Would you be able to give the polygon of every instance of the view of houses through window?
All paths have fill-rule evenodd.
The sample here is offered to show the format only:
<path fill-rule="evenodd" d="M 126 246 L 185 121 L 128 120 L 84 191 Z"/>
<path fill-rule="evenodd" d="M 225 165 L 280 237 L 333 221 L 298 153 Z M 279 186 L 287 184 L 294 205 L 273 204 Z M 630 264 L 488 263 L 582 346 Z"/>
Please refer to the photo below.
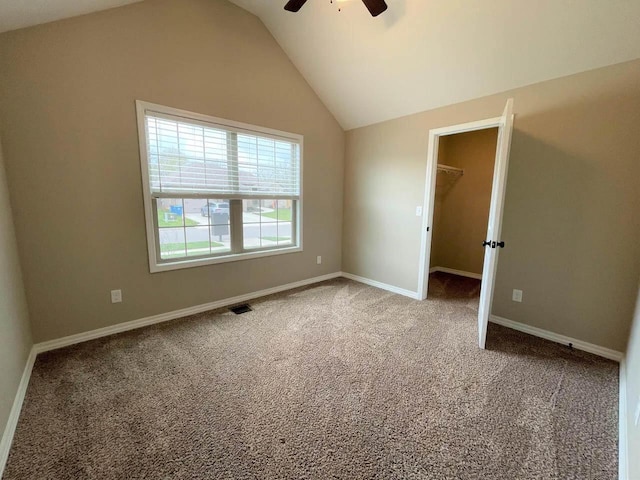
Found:
<path fill-rule="evenodd" d="M 188 260 L 189 266 L 202 262 L 230 261 L 245 256 L 265 255 L 272 251 L 290 251 L 300 247 L 301 152 L 302 136 L 150 104 L 138 102 L 138 113 L 143 123 L 141 147 L 141 160 L 145 185 L 148 241 L 151 267 L 174 264 L 179 268 Z"/>
<path fill-rule="evenodd" d="M 230 214 L 231 201 L 226 199 L 162 198 L 157 200 L 157 215 L 158 235 L 161 259 L 169 259 L 232 252 Z M 251 199 L 242 201 L 243 249 L 253 249 L 292 245 L 292 212 L 294 212 L 294 201 L 289 199 L 272 200 Z"/>

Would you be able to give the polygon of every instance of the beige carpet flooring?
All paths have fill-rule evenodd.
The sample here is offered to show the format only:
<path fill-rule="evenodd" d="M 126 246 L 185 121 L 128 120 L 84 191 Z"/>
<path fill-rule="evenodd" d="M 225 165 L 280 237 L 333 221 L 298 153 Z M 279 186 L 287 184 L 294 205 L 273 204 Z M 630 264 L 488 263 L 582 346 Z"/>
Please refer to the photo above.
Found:
<path fill-rule="evenodd" d="M 476 317 L 480 282 L 445 274 L 432 275 L 430 301 L 420 302 L 341 278 L 253 301 L 254 311 L 238 316 L 226 311 L 210 312 L 38 355 L 5 473 L 4 479 L 581 479 L 616 479 L 618 364 L 492 324 L 486 352 L 476 348 Z"/>

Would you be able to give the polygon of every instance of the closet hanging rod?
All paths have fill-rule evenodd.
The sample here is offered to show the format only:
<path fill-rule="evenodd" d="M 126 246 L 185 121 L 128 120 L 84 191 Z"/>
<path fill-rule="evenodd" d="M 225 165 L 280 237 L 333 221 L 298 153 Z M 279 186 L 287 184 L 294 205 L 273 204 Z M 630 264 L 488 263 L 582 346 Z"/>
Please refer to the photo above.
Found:
<path fill-rule="evenodd" d="M 440 171 L 450 174 L 462 175 L 464 174 L 464 170 L 460 168 L 450 166 L 442 164 L 438 164 L 437 166 L 437 170 Z"/>

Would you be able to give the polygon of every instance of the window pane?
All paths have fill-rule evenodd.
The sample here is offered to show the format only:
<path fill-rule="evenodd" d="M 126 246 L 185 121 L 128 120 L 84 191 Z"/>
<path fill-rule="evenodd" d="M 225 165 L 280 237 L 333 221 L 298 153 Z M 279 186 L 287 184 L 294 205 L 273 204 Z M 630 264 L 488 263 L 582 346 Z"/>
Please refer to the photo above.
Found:
<path fill-rule="evenodd" d="M 158 234 L 160 246 L 160 256 L 162 260 L 229 252 L 231 248 L 229 218 L 229 200 L 223 199 L 174 199 L 162 198 L 157 200 Z"/>
<path fill-rule="evenodd" d="M 260 206 L 260 200 L 256 199 L 248 199 L 243 201 L 243 223 L 259 222 Z"/>
<path fill-rule="evenodd" d="M 261 212 L 262 222 L 275 222 L 276 227 L 274 232 L 273 225 L 269 224 L 269 229 L 262 231 L 262 239 L 277 245 L 283 245 L 292 244 L 292 224 L 293 200 L 281 199 L 279 200 L 271 200 L 263 201 L 263 207 Z"/>
<path fill-rule="evenodd" d="M 290 200 L 278 200 L 277 207 L 278 233 L 278 244 L 281 245 L 292 244 L 292 218 L 294 214 L 294 201 Z"/>
<path fill-rule="evenodd" d="M 202 222 L 210 225 L 223 224 L 228 224 L 230 211 L 230 201 L 227 199 L 209 199 L 201 206 L 200 211 L 201 216 L 209 219 L 207 220 L 201 220 Z"/>
<path fill-rule="evenodd" d="M 286 199 L 276 200 L 270 199 L 264 200 L 243 200 L 243 207 L 244 248 L 264 248 L 293 245 L 292 236 L 292 216 L 295 211 L 294 201 Z"/>
<path fill-rule="evenodd" d="M 260 231 L 261 218 L 260 214 L 261 210 L 260 200 L 250 199 L 252 200 L 243 200 L 243 247 L 246 249 L 257 248 L 261 248 Z"/>
<path fill-rule="evenodd" d="M 211 253 L 210 249 L 209 226 L 205 225 L 206 226 L 188 227 L 185 229 L 186 233 L 186 238 L 187 256 L 197 256 L 208 255 Z"/>
<path fill-rule="evenodd" d="M 185 219 L 187 223 L 186 226 L 206 225 L 208 224 L 207 216 L 205 215 L 206 211 L 207 199 L 190 199 L 186 198 L 188 199 L 184 199 L 184 209 Z M 193 225 L 192 222 L 197 222 L 196 225 Z"/>
<path fill-rule="evenodd" d="M 260 224 L 258 223 L 243 224 L 243 245 L 245 249 L 261 248 L 260 233 Z"/>
<path fill-rule="evenodd" d="M 262 247 L 272 247 L 277 246 L 277 220 L 274 215 L 275 209 L 277 202 L 276 200 L 269 199 L 260 201 L 261 232 L 260 234 Z"/>
<path fill-rule="evenodd" d="M 163 198 L 157 200 L 157 209 L 158 225 L 160 228 L 167 227 L 180 227 L 184 226 L 184 207 L 182 199 L 175 199 Z"/>
<path fill-rule="evenodd" d="M 292 200 L 279 200 L 278 202 L 277 217 L 279 222 L 290 222 L 292 219 Z"/>
<path fill-rule="evenodd" d="M 161 259 L 172 259 L 186 256 L 185 233 L 184 228 L 178 227 L 180 228 L 159 228 L 159 239 L 161 255 Z"/>
<path fill-rule="evenodd" d="M 209 235 L 213 254 L 223 252 L 227 252 L 231 250 L 230 224 L 230 200 L 226 199 L 210 199 L 207 204 L 209 208 L 205 208 L 204 215 L 208 215 L 209 229 Z"/>

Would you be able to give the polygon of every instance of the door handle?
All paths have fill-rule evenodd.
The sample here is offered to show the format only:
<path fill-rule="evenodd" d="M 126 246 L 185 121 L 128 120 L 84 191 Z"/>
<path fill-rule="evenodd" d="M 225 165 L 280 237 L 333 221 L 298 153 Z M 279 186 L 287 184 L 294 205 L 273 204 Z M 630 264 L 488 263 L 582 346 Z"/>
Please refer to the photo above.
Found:
<path fill-rule="evenodd" d="M 499 242 L 493 241 L 483 241 L 482 247 L 489 246 L 494 249 L 497 247 L 504 248 L 505 244 L 505 242 L 503 241 Z"/>

